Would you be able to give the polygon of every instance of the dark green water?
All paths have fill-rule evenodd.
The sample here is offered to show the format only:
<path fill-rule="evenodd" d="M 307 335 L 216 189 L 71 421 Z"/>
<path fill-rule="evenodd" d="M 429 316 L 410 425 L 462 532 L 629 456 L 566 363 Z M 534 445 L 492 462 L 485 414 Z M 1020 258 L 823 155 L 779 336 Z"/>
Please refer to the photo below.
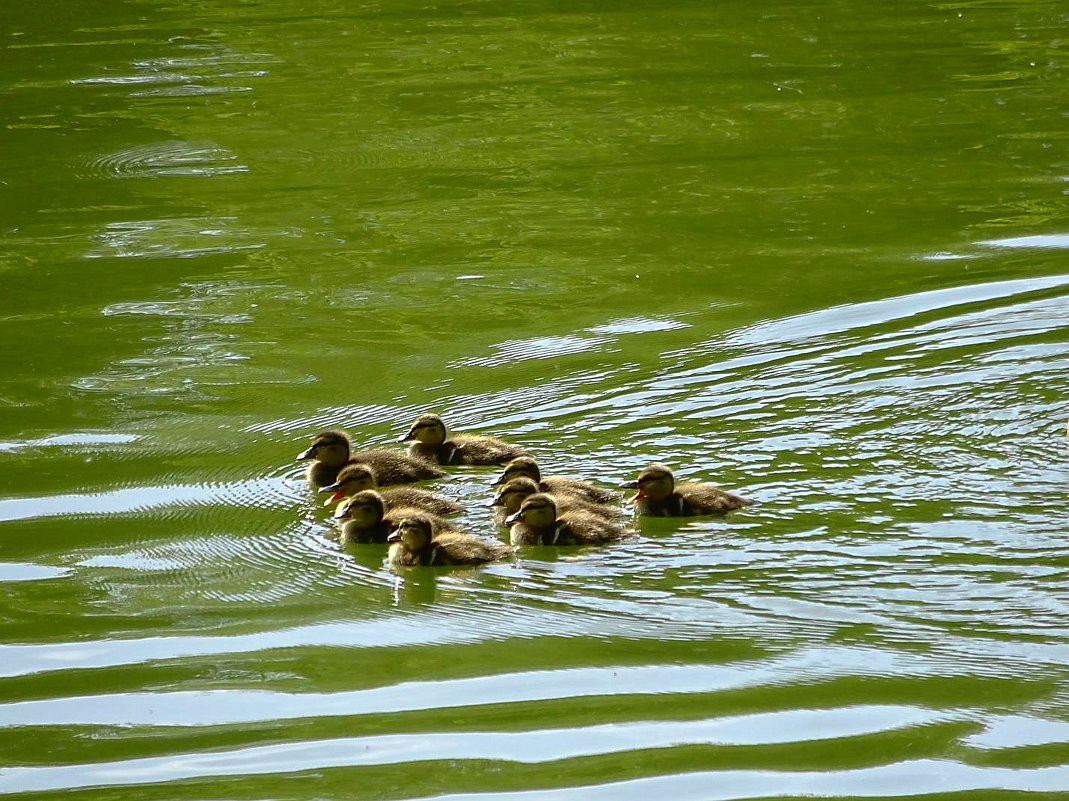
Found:
<path fill-rule="evenodd" d="M 8 0 L 0 17 L 0 331 L 7 345 L 0 353 L 0 793 L 45 799 L 686 799 L 1049 799 L 1069 797 L 1067 418 L 1069 411 L 1069 201 L 1067 8 L 1056 2 L 527 4 L 81 2 L 45 4 Z M 363 444 L 390 446 L 421 410 L 440 411 L 456 429 L 499 434 L 527 447 L 546 468 L 615 485 L 652 459 L 755 497 L 760 504 L 726 519 L 645 522 L 630 542 L 588 551 L 528 550 L 515 562 L 467 571 L 388 571 L 380 548 L 340 549 L 294 458 L 318 429 L 341 424 Z M 468 504 L 467 528 L 490 537 L 489 468 L 457 468 L 433 487 Z"/>

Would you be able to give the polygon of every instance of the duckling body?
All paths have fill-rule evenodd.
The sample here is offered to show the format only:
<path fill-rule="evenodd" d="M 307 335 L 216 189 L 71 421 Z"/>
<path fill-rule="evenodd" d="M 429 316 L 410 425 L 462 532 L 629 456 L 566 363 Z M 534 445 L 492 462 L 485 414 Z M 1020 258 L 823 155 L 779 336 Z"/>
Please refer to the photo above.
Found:
<path fill-rule="evenodd" d="M 427 461 L 399 451 L 380 449 L 352 452 L 349 436 L 340 430 L 327 430 L 317 435 L 308 449 L 297 456 L 299 460 L 314 460 L 307 470 L 308 481 L 318 487 L 334 483 L 341 468 L 348 464 L 362 463 L 370 465 L 374 469 L 378 482 L 385 485 L 409 483 L 444 476 L 444 472 Z"/>
<path fill-rule="evenodd" d="M 532 457 L 524 455 L 511 460 L 505 465 L 502 475 L 492 486 L 503 485 L 512 479 L 520 477 L 528 477 L 538 483 L 540 492 L 561 496 L 572 496 L 596 504 L 610 504 L 618 501 L 618 495 L 612 491 L 604 489 L 583 480 L 564 476 L 542 476 L 536 461 Z"/>
<path fill-rule="evenodd" d="M 515 552 L 508 546 L 484 541 L 469 534 L 457 531 L 436 533 L 426 515 L 415 513 L 397 519 L 397 530 L 390 536 L 389 562 L 393 567 L 412 566 L 475 565 L 500 560 L 510 556 Z"/>
<path fill-rule="evenodd" d="M 408 451 L 408 455 L 443 465 L 493 465 L 502 464 L 526 452 L 520 447 L 490 436 L 457 434 L 448 437 L 446 427 L 440 416 L 433 414 L 422 414 L 415 421 L 401 442 L 411 441 Z"/>
<path fill-rule="evenodd" d="M 441 516 L 457 514 L 463 511 L 463 507 L 457 502 L 417 487 L 403 486 L 379 488 L 374 470 L 370 465 L 362 463 L 347 464 L 338 471 L 336 482 L 320 488 L 319 493 L 333 492 L 324 505 L 328 505 L 367 489 L 377 490 L 382 498 L 387 512 L 397 508 L 410 508 Z"/>
<path fill-rule="evenodd" d="M 333 517 L 339 524 L 340 540 L 343 544 L 364 543 L 386 543 L 388 538 L 395 529 L 399 520 L 414 514 L 422 515 L 434 532 L 456 529 L 451 523 L 443 518 L 413 509 L 400 507 L 387 512 L 382 496 L 374 490 L 362 490 L 340 503 Z"/>
<path fill-rule="evenodd" d="M 537 493 L 526 498 L 521 505 L 520 510 L 506 518 L 505 522 L 510 528 L 510 542 L 514 545 L 556 545 L 560 546 L 602 544 L 624 539 L 628 534 L 623 528 L 604 518 L 580 512 L 559 512 L 553 496 L 543 493 Z"/>
<path fill-rule="evenodd" d="M 505 527 L 505 519 L 518 511 L 526 498 L 541 491 L 538 484 L 531 478 L 523 476 L 509 480 L 499 488 L 491 505 L 495 524 L 499 527 Z M 576 512 L 611 520 L 621 517 L 623 513 L 618 507 L 592 503 L 583 499 L 568 495 L 558 495 L 550 493 L 553 497 L 560 513 Z"/>
<path fill-rule="evenodd" d="M 664 465 L 652 464 L 643 469 L 636 480 L 623 483 L 621 487 L 639 490 L 630 500 L 637 515 L 668 517 L 684 517 L 723 514 L 753 504 L 752 500 L 722 490 L 712 484 L 695 482 L 676 485 L 672 471 Z"/>

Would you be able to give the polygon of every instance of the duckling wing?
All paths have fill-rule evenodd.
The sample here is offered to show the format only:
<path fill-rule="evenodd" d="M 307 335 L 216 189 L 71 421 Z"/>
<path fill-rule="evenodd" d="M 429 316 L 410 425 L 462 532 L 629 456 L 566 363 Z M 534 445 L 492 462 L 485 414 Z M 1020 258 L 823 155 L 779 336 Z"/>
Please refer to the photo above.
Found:
<path fill-rule="evenodd" d="M 457 514 L 465 510 L 460 504 L 434 493 L 415 487 L 402 486 L 384 489 L 380 491 L 388 510 L 403 506 L 413 508 L 436 515 L 448 515 Z"/>
<path fill-rule="evenodd" d="M 502 544 L 490 543 L 468 534 L 446 532 L 435 537 L 434 541 L 447 564 L 478 564 L 503 559 L 513 554 L 513 548 Z"/>
<path fill-rule="evenodd" d="M 440 531 L 459 531 L 457 524 L 450 520 L 418 508 L 399 506 L 390 508 L 383 517 L 383 524 L 387 529 L 392 531 L 401 519 L 417 514 L 428 519 L 431 525 L 432 535 Z"/>
<path fill-rule="evenodd" d="M 351 454 L 349 463 L 364 463 L 372 467 L 380 485 L 404 484 L 444 476 L 445 472 L 423 459 L 398 451 L 380 449 L 361 451 Z"/>
<path fill-rule="evenodd" d="M 439 461 L 444 464 L 493 465 L 501 465 L 527 453 L 521 448 L 494 437 L 470 435 L 455 435 L 451 440 L 446 442 L 439 450 Z M 449 461 L 443 461 L 443 456 L 448 457 Z"/>
<path fill-rule="evenodd" d="M 557 529 L 558 535 L 558 544 L 562 545 L 569 544 L 601 544 L 621 540 L 627 536 L 627 531 L 603 518 L 592 515 L 579 513 L 562 514 L 558 521 Z"/>
<path fill-rule="evenodd" d="M 546 476 L 541 483 L 541 489 L 552 494 L 572 496 L 596 504 L 606 504 L 613 503 L 619 500 L 618 494 L 612 491 L 594 485 L 583 480 L 564 476 Z"/>
<path fill-rule="evenodd" d="M 682 500 L 680 515 L 692 516 L 710 514 L 724 514 L 751 504 L 750 500 L 723 490 L 711 484 L 703 483 L 679 484 L 676 493 Z"/>
<path fill-rule="evenodd" d="M 562 495 L 556 496 L 558 508 L 561 513 L 570 512 L 577 512 L 609 520 L 619 519 L 625 515 L 622 508 L 612 505 L 594 503 L 574 496 Z"/>

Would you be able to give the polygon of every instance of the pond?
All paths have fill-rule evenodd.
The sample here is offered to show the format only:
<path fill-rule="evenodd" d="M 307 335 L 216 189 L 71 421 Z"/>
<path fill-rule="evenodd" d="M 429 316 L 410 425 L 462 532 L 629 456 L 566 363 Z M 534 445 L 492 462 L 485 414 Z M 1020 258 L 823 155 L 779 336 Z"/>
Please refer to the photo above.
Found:
<path fill-rule="evenodd" d="M 649 799 L 1069 798 L 1066 496 L 1069 336 L 1065 9 L 1057 3 L 585 3 L 225 3 L 146 0 L 49 5 L 8 0 L 0 69 L 6 132 L 0 154 L 2 377 L 0 381 L 0 580 L 5 600 L 0 626 L 0 793 L 43 799 Z M 296 458 L 321 429 L 344 427 L 361 447 L 395 448 L 417 414 L 436 411 L 457 431 L 499 436 L 528 450 L 546 470 L 616 488 L 652 461 L 756 500 L 724 517 L 635 520 L 629 540 L 597 548 L 524 547 L 515 559 L 473 569 L 389 569 L 383 545 L 343 546 Z M 499 468 L 464 466 L 424 485 L 465 505 L 461 526 L 498 541 L 488 505 Z"/>

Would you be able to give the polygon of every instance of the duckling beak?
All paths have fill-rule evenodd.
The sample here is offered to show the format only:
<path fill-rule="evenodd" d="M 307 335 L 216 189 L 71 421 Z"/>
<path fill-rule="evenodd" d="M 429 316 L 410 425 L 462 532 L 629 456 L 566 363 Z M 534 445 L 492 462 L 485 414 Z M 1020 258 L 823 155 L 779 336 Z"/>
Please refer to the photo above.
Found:
<path fill-rule="evenodd" d="M 296 458 L 298 460 L 303 460 L 314 459 L 316 454 L 316 446 L 312 446 L 307 449 L 299 454 Z"/>
<path fill-rule="evenodd" d="M 324 493 L 328 492 L 333 493 L 322 505 L 326 506 L 330 505 L 346 497 L 344 493 L 339 489 L 340 485 L 337 481 L 335 483 L 321 487 L 318 491 L 318 493 Z"/>
<path fill-rule="evenodd" d="M 510 526 L 517 522 L 523 521 L 523 511 L 521 510 L 507 517 L 504 522 L 508 526 Z"/>
<path fill-rule="evenodd" d="M 349 509 L 340 505 L 333 516 L 334 519 L 345 519 L 349 517 Z"/>
<path fill-rule="evenodd" d="M 400 542 L 402 538 L 399 530 L 395 530 L 388 535 L 386 541 L 387 543 Z"/>
<path fill-rule="evenodd" d="M 503 506 L 504 504 L 503 500 L 501 496 L 495 496 L 491 502 L 487 504 L 487 507 L 492 508 L 492 507 Z"/>
<path fill-rule="evenodd" d="M 639 489 L 632 497 L 627 499 L 627 502 L 633 504 L 642 498 L 645 497 L 643 491 L 640 486 L 639 482 L 636 480 L 634 481 L 624 482 L 619 485 L 621 488 L 632 489 Z"/>
<path fill-rule="evenodd" d="M 406 435 L 399 440 L 399 442 L 403 442 L 415 439 L 415 434 L 416 428 L 414 425 L 406 434 Z"/>

